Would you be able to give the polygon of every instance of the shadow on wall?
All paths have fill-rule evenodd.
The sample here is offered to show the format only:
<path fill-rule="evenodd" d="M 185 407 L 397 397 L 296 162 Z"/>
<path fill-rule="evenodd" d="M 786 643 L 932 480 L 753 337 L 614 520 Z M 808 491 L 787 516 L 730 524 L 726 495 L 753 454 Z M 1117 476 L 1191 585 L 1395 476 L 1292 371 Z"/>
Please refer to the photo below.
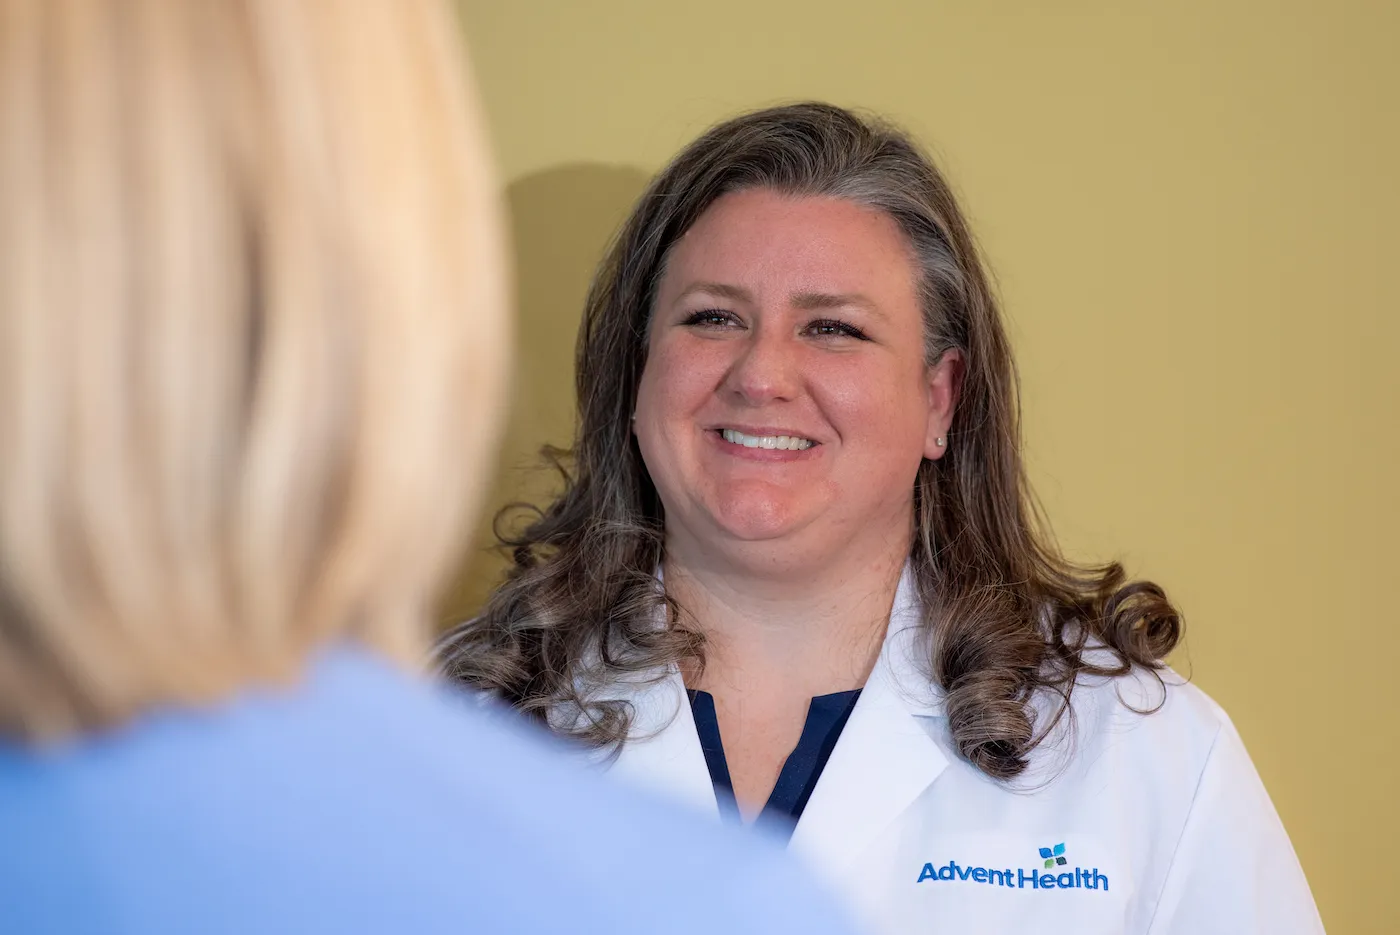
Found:
<path fill-rule="evenodd" d="M 574 347 L 585 298 L 598 261 L 650 178 L 637 168 L 575 163 L 522 177 L 506 189 L 516 267 L 517 357 L 507 425 L 496 462 L 494 483 L 468 548 L 439 610 L 444 625 L 473 616 L 503 575 L 507 561 L 497 548 L 491 525 L 503 505 L 521 501 L 543 506 L 560 489 L 557 474 L 543 466 L 538 452 L 544 444 L 567 446 L 572 441 L 575 415 Z"/>

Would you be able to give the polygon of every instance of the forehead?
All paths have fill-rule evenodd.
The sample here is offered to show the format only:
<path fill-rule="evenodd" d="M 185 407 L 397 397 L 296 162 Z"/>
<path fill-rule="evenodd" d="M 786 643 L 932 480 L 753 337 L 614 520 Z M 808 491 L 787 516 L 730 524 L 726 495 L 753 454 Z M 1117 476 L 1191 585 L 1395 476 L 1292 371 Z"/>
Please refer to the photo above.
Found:
<path fill-rule="evenodd" d="M 756 293 L 806 291 L 831 292 L 862 292 L 888 303 L 914 300 L 916 292 L 915 266 L 908 240 L 890 215 L 848 200 L 826 196 L 789 196 L 762 188 L 729 193 L 716 200 L 672 248 L 664 273 L 660 298 L 683 290 L 695 280 L 732 284 Z"/>

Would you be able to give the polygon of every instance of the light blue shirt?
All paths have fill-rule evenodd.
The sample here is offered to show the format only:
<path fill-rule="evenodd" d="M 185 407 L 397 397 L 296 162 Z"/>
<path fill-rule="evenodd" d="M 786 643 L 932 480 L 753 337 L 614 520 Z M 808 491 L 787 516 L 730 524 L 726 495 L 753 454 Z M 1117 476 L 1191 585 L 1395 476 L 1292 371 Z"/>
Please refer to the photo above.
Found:
<path fill-rule="evenodd" d="M 440 688 L 416 681 L 361 651 L 340 649 L 324 654 L 295 689 L 251 691 L 211 710 L 160 713 L 114 732 L 41 751 L 0 744 L 0 933 L 313 933 L 639 933 L 846 932 L 830 904 L 772 846 L 694 821 L 567 763 L 555 748 L 505 715 L 487 713 Z"/>

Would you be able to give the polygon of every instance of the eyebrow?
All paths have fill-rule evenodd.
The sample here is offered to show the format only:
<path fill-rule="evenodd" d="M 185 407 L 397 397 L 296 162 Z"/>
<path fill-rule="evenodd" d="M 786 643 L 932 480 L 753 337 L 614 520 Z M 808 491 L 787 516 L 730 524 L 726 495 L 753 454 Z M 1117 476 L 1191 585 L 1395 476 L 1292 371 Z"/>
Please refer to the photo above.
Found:
<path fill-rule="evenodd" d="M 752 294 L 747 290 L 738 286 L 722 283 L 704 281 L 691 284 L 677 298 L 681 299 L 696 293 L 705 293 L 720 298 L 743 302 L 751 303 L 753 299 Z"/>
<path fill-rule="evenodd" d="M 795 307 L 805 310 L 815 310 L 846 307 L 857 307 L 873 312 L 879 311 L 876 305 L 869 297 L 859 293 L 835 294 L 812 292 L 802 292 L 794 295 L 791 300 Z"/>
<path fill-rule="evenodd" d="M 879 312 L 876 303 L 868 297 L 859 293 L 843 293 L 837 294 L 807 291 L 793 294 L 790 301 L 794 307 L 807 311 L 847 307 L 857 307 L 874 312 Z M 693 294 L 704 293 L 720 298 L 749 303 L 754 301 L 750 291 L 742 287 L 725 283 L 702 281 L 688 286 L 677 299 L 683 299 Z"/>

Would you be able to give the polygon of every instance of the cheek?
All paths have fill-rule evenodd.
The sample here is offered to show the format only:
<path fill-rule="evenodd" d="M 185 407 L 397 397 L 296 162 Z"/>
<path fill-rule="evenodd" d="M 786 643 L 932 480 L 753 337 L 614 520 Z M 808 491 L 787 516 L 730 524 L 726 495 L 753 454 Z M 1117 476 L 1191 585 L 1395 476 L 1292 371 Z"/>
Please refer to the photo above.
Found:
<path fill-rule="evenodd" d="M 638 388 L 638 422 L 642 421 L 644 414 L 652 422 L 682 415 L 693 411 L 710 397 L 722 378 L 725 362 L 720 356 L 716 342 L 673 341 L 658 342 L 651 348 Z"/>
<path fill-rule="evenodd" d="M 888 463 L 890 454 L 907 453 L 916 463 L 921 460 L 929 411 L 922 376 L 922 368 L 912 368 L 888 361 L 868 360 L 851 365 L 840 362 L 828 369 L 821 379 L 813 382 L 823 398 L 823 407 L 840 434 L 857 445 L 857 450 Z"/>
<path fill-rule="evenodd" d="M 716 381 L 710 372 L 712 367 L 706 356 L 678 341 L 659 342 L 651 349 L 638 386 L 636 414 L 633 429 L 643 459 L 654 482 L 663 493 L 679 484 L 694 456 L 693 414 L 712 397 Z"/>

